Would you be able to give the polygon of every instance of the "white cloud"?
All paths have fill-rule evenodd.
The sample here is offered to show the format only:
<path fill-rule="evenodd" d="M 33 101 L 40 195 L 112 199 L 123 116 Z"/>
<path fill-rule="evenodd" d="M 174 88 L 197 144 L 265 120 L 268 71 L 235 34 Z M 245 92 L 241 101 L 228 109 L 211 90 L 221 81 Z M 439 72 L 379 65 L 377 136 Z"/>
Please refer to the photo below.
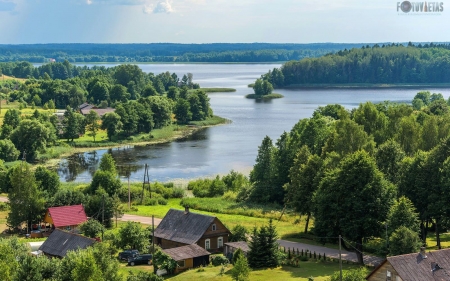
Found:
<path fill-rule="evenodd" d="M 15 10 L 16 6 L 16 5 L 15 1 L 11 0 L 0 0 L 0 12 L 11 12 Z"/>
<path fill-rule="evenodd" d="M 165 0 L 163 1 L 159 1 L 156 5 L 156 6 L 153 4 L 144 5 L 143 10 L 143 12 L 147 14 L 154 13 L 170 13 L 174 12 L 174 9 L 173 9 L 170 1 L 169 0 Z"/>
<path fill-rule="evenodd" d="M 94 2 L 91 0 L 86 0 L 86 2 L 89 6 L 90 5 Z"/>

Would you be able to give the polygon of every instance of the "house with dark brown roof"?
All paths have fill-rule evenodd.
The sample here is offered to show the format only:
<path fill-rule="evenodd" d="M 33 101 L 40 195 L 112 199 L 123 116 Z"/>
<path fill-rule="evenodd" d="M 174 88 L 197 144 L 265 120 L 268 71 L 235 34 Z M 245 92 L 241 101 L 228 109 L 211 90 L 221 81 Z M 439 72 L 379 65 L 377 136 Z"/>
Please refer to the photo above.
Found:
<path fill-rule="evenodd" d="M 88 247 L 93 245 L 97 240 L 76 234 L 71 233 L 57 229 L 55 229 L 52 233 L 39 248 L 45 255 L 53 257 L 65 257 L 68 251 L 74 251 L 80 249 L 85 249 Z"/>
<path fill-rule="evenodd" d="M 369 274 L 365 280 L 374 281 L 446 281 L 450 280 L 450 249 L 437 250 L 435 251 L 427 252 L 422 247 L 420 253 L 414 253 L 389 257 Z"/>
<path fill-rule="evenodd" d="M 91 110 L 95 112 L 101 117 L 107 113 L 113 112 L 116 110 L 113 108 L 109 107 L 103 108 L 99 108 L 93 105 L 91 105 L 87 103 L 84 103 L 78 107 L 79 110 L 81 114 L 85 116 L 88 115 Z"/>
<path fill-rule="evenodd" d="M 185 211 L 173 209 L 170 209 L 166 215 L 155 230 L 154 235 L 154 242 L 163 249 L 168 249 L 183 246 L 195 244 L 210 252 L 217 252 L 222 251 L 224 243 L 228 242 L 228 237 L 230 232 L 217 217 L 194 213 L 190 212 L 188 207 Z"/>
<path fill-rule="evenodd" d="M 178 263 L 178 267 L 176 268 L 175 273 L 183 271 L 187 269 L 192 268 L 208 265 L 209 261 L 210 253 L 203 248 L 195 244 L 190 245 L 168 249 L 162 250 L 165 253 Z"/>
<path fill-rule="evenodd" d="M 49 224 L 53 228 L 74 232 L 78 232 L 78 226 L 87 220 L 87 218 L 83 205 L 78 205 L 66 206 L 54 207 L 48 208 L 44 217 L 44 222 Z"/>
<path fill-rule="evenodd" d="M 247 242 L 243 241 L 240 241 L 236 242 L 232 242 L 224 243 L 224 250 L 223 252 L 226 257 L 230 257 L 237 249 L 241 249 L 245 256 L 247 256 L 247 254 L 250 250 L 250 249 Z"/>

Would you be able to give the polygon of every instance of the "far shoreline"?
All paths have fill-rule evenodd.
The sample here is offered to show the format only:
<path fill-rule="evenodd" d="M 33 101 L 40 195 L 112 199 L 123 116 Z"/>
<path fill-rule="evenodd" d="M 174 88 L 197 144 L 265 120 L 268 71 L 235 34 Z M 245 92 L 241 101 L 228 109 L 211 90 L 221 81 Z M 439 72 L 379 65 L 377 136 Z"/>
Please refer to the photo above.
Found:
<path fill-rule="evenodd" d="M 288 90 L 293 89 L 303 89 L 307 90 L 322 89 L 413 89 L 436 88 L 450 88 L 450 83 L 425 83 L 421 84 L 296 84 L 283 87 L 278 89 L 284 89 Z"/>

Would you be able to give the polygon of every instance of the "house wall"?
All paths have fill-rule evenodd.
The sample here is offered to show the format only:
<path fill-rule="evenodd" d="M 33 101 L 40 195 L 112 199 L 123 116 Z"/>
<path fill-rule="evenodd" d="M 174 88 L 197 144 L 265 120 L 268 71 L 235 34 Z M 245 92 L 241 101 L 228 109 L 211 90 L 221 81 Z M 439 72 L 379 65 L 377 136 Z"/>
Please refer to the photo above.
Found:
<path fill-rule="evenodd" d="M 228 241 L 229 230 L 221 223 L 219 219 L 215 218 L 214 222 L 211 224 L 205 232 L 203 236 L 198 240 L 196 244 L 206 249 L 205 246 L 205 241 L 206 239 L 210 239 L 210 249 L 207 251 L 213 252 L 217 252 L 222 251 L 223 247 L 223 246 L 219 248 L 218 245 L 218 238 L 222 236 L 223 242 L 223 244 L 227 243 Z M 214 231 L 212 227 L 214 223 L 216 225 L 216 229 Z"/>
<path fill-rule="evenodd" d="M 50 215 L 48 210 L 47 209 L 45 216 L 44 215 L 44 220 L 42 220 L 46 223 L 53 224 L 53 221 Z"/>
<path fill-rule="evenodd" d="M 191 259 L 186 259 L 185 262 L 185 266 L 183 267 L 177 267 L 175 271 L 175 273 L 181 272 L 190 268 L 193 268 L 193 258 L 189 258 Z"/>
<path fill-rule="evenodd" d="M 390 261 L 386 261 L 382 266 L 377 269 L 376 270 L 376 271 L 371 274 L 369 278 L 366 279 L 369 281 L 386 281 L 387 279 L 387 271 L 390 271 L 391 273 L 391 277 L 390 281 L 399 281 L 395 278 L 397 278 L 398 274 L 389 262 Z"/>
<path fill-rule="evenodd" d="M 154 241 L 156 245 L 158 245 L 163 249 L 168 249 L 177 247 L 186 246 L 187 244 L 182 243 L 168 240 L 164 239 L 161 239 L 161 243 L 158 243 L 158 238 L 154 237 L 155 241 Z"/>

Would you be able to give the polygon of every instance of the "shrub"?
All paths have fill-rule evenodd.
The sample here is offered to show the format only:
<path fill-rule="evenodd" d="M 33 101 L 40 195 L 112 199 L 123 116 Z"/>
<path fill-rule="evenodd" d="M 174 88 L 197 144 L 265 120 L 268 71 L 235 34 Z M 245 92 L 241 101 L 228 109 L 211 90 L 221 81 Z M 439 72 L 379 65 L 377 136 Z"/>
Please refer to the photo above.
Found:
<path fill-rule="evenodd" d="M 185 190 L 182 188 L 173 188 L 172 198 L 181 198 L 185 197 Z"/>
<path fill-rule="evenodd" d="M 9 204 L 4 202 L 0 202 L 0 211 L 5 211 L 9 210 Z"/>
<path fill-rule="evenodd" d="M 232 201 L 236 201 L 237 195 L 237 193 L 232 191 L 229 191 L 225 192 L 223 196 L 221 197 L 225 200 Z"/>
<path fill-rule="evenodd" d="M 216 255 L 211 258 L 211 262 L 213 266 L 217 266 L 227 264 L 229 263 L 228 259 L 225 256 L 221 255 Z"/>
<path fill-rule="evenodd" d="M 157 198 L 157 203 L 160 205 L 166 205 L 168 204 L 168 200 L 164 198 Z"/>
<path fill-rule="evenodd" d="M 149 206 L 154 206 L 158 205 L 158 198 L 151 198 L 147 197 L 143 199 L 142 205 Z"/>

